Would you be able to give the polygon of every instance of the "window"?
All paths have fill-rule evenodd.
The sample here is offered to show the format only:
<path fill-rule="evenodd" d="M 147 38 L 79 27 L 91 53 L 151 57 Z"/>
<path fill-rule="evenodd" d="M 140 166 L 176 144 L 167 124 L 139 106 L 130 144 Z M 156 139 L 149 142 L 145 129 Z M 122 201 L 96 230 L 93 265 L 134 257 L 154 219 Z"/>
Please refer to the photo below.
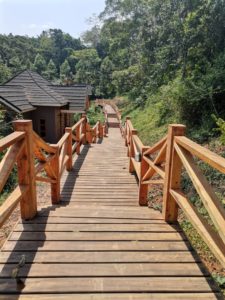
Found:
<path fill-rule="evenodd" d="M 46 135 L 46 126 L 45 119 L 40 119 L 40 135 L 41 137 L 45 137 Z"/>

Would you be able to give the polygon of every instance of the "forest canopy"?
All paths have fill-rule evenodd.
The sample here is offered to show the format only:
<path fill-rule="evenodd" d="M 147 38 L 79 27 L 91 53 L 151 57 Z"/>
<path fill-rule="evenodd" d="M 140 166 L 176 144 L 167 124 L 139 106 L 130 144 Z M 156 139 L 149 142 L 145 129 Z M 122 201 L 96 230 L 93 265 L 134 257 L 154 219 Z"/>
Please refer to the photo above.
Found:
<path fill-rule="evenodd" d="M 35 70 L 51 81 L 65 83 L 79 82 L 92 84 L 96 95 L 103 97 L 126 96 L 139 108 L 143 108 L 147 105 L 157 105 L 159 119 L 163 122 L 165 115 L 174 114 L 174 119 L 193 126 L 201 126 L 205 124 L 209 130 L 215 123 L 211 115 L 224 118 L 225 114 L 224 98 L 225 94 L 225 0 L 106 0 L 105 8 L 92 28 L 83 34 L 80 39 L 76 39 L 58 29 L 52 29 L 42 32 L 40 36 L 31 38 L 26 36 L 0 35 L 0 79 L 1 83 L 17 72 L 26 68 Z"/>

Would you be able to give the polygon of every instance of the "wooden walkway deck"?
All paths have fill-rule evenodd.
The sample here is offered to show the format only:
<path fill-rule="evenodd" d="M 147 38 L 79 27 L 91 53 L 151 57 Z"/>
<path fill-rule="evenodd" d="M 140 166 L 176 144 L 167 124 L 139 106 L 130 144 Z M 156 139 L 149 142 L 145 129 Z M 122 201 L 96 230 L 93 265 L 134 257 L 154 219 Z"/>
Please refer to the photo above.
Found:
<path fill-rule="evenodd" d="M 128 299 L 144 300 L 153 299 L 220 299 L 217 288 L 178 225 L 172 226 L 164 222 L 160 213 L 151 209 L 138 206 L 138 186 L 134 175 L 129 175 L 126 149 L 118 128 L 110 128 L 109 137 L 96 144 L 83 147 L 81 154 L 74 164 L 73 172 L 63 174 L 62 199 L 61 205 L 45 207 L 40 210 L 38 217 L 28 222 L 19 222 L 5 244 L 0 254 L 0 300 L 29 299 L 77 299 L 82 300 L 91 299 L 98 300 L 105 299 L 109 300 Z M 12 272 L 20 260 L 23 254 L 26 259 L 26 264 L 20 271 L 21 282 L 17 284 L 15 279 L 11 279 Z"/>

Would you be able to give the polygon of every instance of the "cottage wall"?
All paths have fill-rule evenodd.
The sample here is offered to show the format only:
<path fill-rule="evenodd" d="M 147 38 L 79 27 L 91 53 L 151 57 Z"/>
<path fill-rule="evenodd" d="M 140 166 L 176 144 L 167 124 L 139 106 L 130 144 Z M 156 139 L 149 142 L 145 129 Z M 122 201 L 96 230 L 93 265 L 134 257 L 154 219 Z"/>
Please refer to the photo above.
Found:
<path fill-rule="evenodd" d="M 34 131 L 38 133 L 46 142 L 52 143 L 56 143 L 59 139 L 61 134 L 60 133 L 60 122 L 58 118 L 58 112 L 60 115 L 60 110 L 59 108 L 51 107 L 37 107 L 34 111 L 23 114 L 24 119 L 31 119 L 33 122 L 33 127 Z"/>

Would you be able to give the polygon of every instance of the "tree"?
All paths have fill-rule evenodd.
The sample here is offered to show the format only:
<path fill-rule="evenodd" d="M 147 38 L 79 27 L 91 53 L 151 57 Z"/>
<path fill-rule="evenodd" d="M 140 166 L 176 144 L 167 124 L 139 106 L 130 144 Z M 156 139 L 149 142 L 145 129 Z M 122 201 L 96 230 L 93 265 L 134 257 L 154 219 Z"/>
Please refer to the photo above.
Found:
<path fill-rule="evenodd" d="M 66 83 L 66 84 L 70 81 L 72 76 L 71 75 L 71 71 L 70 66 L 67 60 L 66 59 L 60 67 L 60 78 L 62 83 Z"/>
<path fill-rule="evenodd" d="M 101 61 L 96 50 L 91 48 L 90 49 L 86 49 L 78 51 L 74 51 L 73 56 L 77 61 L 76 68 L 76 73 L 75 78 L 76 82 L 89 84 L 96 88 L 100 87 L 99 86 L 99 81 L 100 65 Z"/>
<path fill-rule="evenodd" d="M 12 75 L 11 72 L 10 68 L 8 68 L 5 64 L 1 63 L 0 64 L 0 84 L 2 84 L 9 79 L 10 79 L 11 75 Z"/>
<path fill-rule="evenodd" d="M 112 75 L 115 68 L 115 67 L 109 57 L 107 57 L 102 61 L 100 69 L 100 93 L 105 96 L 110 97 L 116 96 L 115 95 L 115 87 L 112 81 Z"/>
<path fill-rule="evenodd" d="M 9 66 L 11 69 L 13 74 L 17 73 L 27 68 L 26 67 L 25 65 L 23 66 L 19 58 L 20 57 L 14 56 L 16 57 L 12 57 L 9 61 Z"/>
<path fill-rule="evenodd" d="M 47 68 L 43 75 L 49 80 L 54 80 L 57 76 L 57 70 L 55 65 L 52 59 L 50 59 L 49 64 L 48 62 Z"/>
<path fill-rule="evenodd" d="M 34 63 L 34 67 L 35 71 L 36 71 L 40 74 L 46 70 L 46 62 L 44 58 L 38 53 L 35 58 Z"/>

